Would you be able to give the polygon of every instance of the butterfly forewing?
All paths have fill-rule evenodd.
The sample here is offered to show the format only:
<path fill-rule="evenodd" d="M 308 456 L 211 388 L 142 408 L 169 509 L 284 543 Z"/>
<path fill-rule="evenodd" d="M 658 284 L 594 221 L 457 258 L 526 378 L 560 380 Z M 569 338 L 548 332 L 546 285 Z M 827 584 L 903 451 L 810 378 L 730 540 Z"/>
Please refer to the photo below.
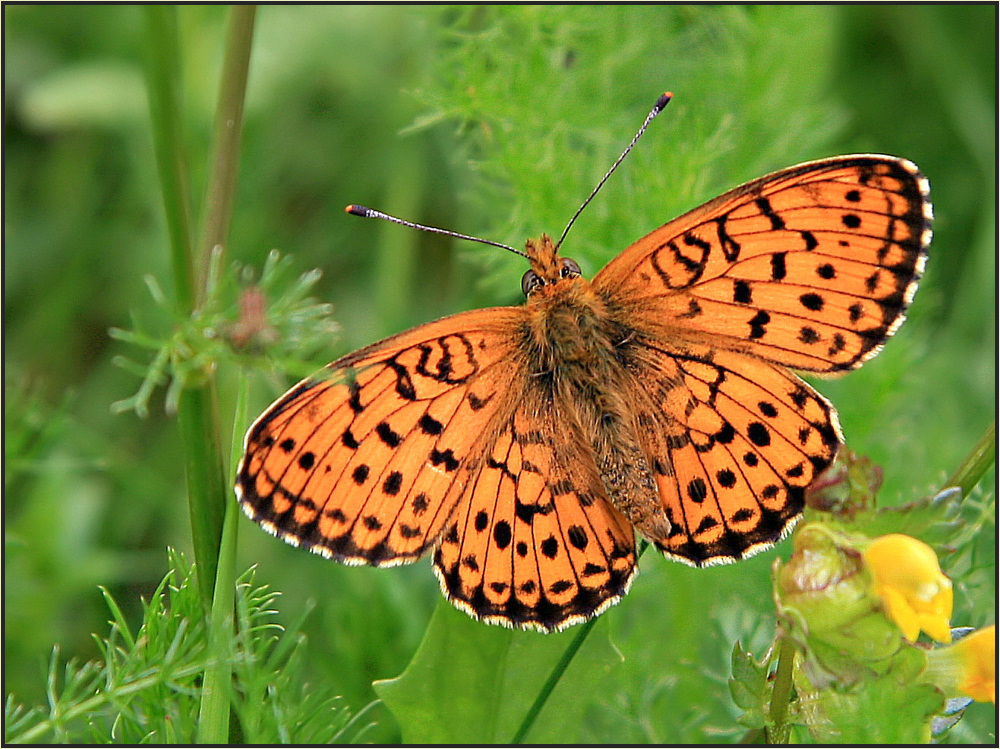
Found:
<path fill-rule="evenodd" d="M 290 542 L 348 563 L 394 564 L 414 560 L 436 541 L 462 493 L 465 478 L 464 461 L 488 429 L 491 420 L 508 395 L 504 385 L 517 377 L 517 362 L 511 355 L 510 332 L 521 308 L 505 308 L 460 314 L 410 331 L 333 362 L 322 374 L 299 383 L 257 420 L 246 436 L 246 453 L 238 472 L 237 491 L 245 511 L 267 529 Z"/>
<path fill-rule="evenodd" d="M 901 321 L 923 269 L 930 232 L 931 211 L 927 182 L 909 161 L 884 156 L 845 156 L 796 166 L 746 184 L 669 223 L 638 241 L 605 267 L 594 279 L 595 288 L 648 318 L 647 324 L 663 335 L 739 350 L 800 370 L 831 373 L 853 369 L 875 354 Z"/>

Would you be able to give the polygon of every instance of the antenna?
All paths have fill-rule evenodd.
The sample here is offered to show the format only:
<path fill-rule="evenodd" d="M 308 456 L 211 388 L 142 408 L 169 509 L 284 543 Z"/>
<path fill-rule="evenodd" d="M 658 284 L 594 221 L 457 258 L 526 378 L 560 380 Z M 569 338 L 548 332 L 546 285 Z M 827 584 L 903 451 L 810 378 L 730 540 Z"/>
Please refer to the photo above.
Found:
<path fill-rule="evenodd" d="M 527 254 L 507 245 L 500 243 L 448 230 L 427 226 L 404 220 L 364 206 L 353 204 L 345 207 L 347 213 L 367 218 L 376 218 L 385 220 L 415 229 L 494 246 L 508 250 L 523 257 L 528 258 Z"/>
<path fill-rule="evenodd" d="M 557 250 L 561 245 L 575 221 L 589 203 L 632 149 L 652 121 L 666 106 L 672 98 L 672 92 L 666 92 L 661 95 L 638 131 L 624 151 L 614 163 L 598 184 L 569 221 L 556 245 Z"/>

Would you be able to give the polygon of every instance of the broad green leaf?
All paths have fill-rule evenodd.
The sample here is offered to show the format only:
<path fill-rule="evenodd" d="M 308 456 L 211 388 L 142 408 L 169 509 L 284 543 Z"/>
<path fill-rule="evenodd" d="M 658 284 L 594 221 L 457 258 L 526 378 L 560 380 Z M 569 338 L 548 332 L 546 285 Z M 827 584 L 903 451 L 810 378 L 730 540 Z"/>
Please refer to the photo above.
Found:
<path fill-rule="evenodd" d="M 374 682 L 374 687 L 399 722 L 404 743 L 509 743 L 552 670 L 576 634 L 576 627 L 555 635 L 508 629 L 476 622 L 441 599 L 433 615 L 424 638 L 413 659 L 398 678 Z M 622 657 L 610 641 L 606 621 L 599 621 L 568 667 L 525 739 L 531 743 L 572 742 L 578 733 L 590 698 Z"/>
<path fill-rule="evenodd" d="M 765 725 L 766 707 L 768 700 L 767 679 L 768 663 L 757 663 L 752 653 L 743 649 L 741 643 L 736 641 L 732 655 L 732 676 L 729 680 L 730 691 L 735 704 L 745 712 L 737 719 L 741 724 L 751 728 L 759 728 Z"/>

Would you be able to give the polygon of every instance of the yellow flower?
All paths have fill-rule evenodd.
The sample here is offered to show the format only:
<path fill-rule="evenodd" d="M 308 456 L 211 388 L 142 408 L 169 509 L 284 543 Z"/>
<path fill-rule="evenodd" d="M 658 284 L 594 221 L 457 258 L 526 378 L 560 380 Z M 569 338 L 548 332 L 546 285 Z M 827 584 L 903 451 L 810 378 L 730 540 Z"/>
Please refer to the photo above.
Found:
<path fill-rule="evenodd" d="M 960 655 L 962 663 L 962 678 L 958 686 L 959 690 L 976 701 L 984 702 L 988 701 L 996 703 L 995 673 L 996 669 L 996 635 L 995 624 L 970 634 L 952 646 Z"/>
<path fill-rule="evenodd" d="M 996 633 L 995 624 L 971 633 L 950 646 L 931 649 L 927 653 L 927 677 L 934 683 L 941 687 L 947 696 L 962 694 L 977 701 L 996 703 L 995 675 L 996 667 Z"/>
<path fill-rule="evenodd" d="M 914 642 L 922 630 L 935 640 L 946 643 L 951 642 L 950 619 L 953 602 L 951 581 L 942 573 L 936 556 L 931 548 L 917 539 L 900 534 L 891 534 L 874 539 L 863 554 L 874 580 L 874 591 L 878 595 L 889 618 L 897 624 L 908 641 Z"/>

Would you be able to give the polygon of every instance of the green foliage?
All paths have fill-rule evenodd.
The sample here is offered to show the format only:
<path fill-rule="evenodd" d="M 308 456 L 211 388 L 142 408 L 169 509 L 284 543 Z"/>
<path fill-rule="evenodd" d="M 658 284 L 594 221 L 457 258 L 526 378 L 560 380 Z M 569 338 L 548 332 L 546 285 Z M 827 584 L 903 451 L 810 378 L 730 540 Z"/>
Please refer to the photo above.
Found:
<path fill-rule="evenodd" d="M 73 659 L 61 664 L 58 646 L 52 650 L 46 686 L 48 706 L 27 708 L 8 695 L 5 707 L 5 741 L 15 743 L 193 743 L 196 729 L 201 676 L 211 656 L 194 571 L 182 555 L 171 550 L 168 555 L 172 569 L 143 606 L 143 621 L 134 635 L 113 596 L 103 591 L 112 619 L 108 638 L 94 637 L 102 659 L 81 664 Z M 236 626 L 220 649 L 220 656 L 230 659 L 234 668 L 229 695 L 237 711 L 240 738 L 247 743 L 266 744 L 292 740 L 296 743 L 330 743 L 359 737 L 357 723 L 330 690 L 309 685 L 300 678 L 306 642 L 296 628 L 285 629 L 274 623 L 276 594 L 256 584 L 253 568 L 239 578 L 236 589 Z"/>
<path fill-rule="evenodd" d="M 743 649 L 738 640 L 734 646 L 732 657 L 732 677 L 728 680 L 733 701 L 743 712 L 738 719 L 741 724 L 752 729 L 762 729 L 767 723 L 766 717 L 769 700 L 768 680 L 769 659 L 765 658 L 763 662 L 758 662 L 751 653 Z"/>
<path fill-rule="evenodd" d="M 557 235 L 665 88 L 676 98 L 573 229 L 565 246 L 589 276 L 635 238 L 727 188 L 797 161 L 862 150 L 912 158 L 930 178 L 937 222 L 928 270 L 907 322 L 878 358 L 842 380 L 817 385 L 837 405 L 849 444 L 885 468 L 884 503 L 902 505 L 937 492 L 981 434 L 995 408 L 995 6 L 635 6 L 262 7 L 256 20 L 234 220 L 212 302 L 193 319 L 177 318 L 169 302 L 149 304 L 149 289 L 170 287 L 171 262 L 142 85 L 143 11 L 127 6 L 5 6 L 5 679 L 9 732 L 45 725 L 46 738 L 104 739 L 120 706 L 120 733 L 137 741 L 161 727 L 168 708 L 104 689 L 106 643 L 89 639 L 106 615 L 98 583 L 115 593 L 114 652 L 132 653 L 123 633 L 143 626 L 163 574 L 162 548 L 190 545 L 191 529 L 183 500 L 186 453 L 174 420 L 148 399 L 161 386 L 172 404 L 213 368 L 222 423 L 228 423 L 242 367 L 267 372 L 253 387 L 250 411 L 257 413 L 294 378 L 382 335 L 468 307 L 517 302 L 521 264 L 512 256 L 345 216 L 343 206 L 357 201 L 418 221 L 517 244 L 544 231 Z M 403 673 L 424 637 L 438 594 L 427 564 L 392 570 L 346 569 L 284 546 L 245 522 L 238 559 L 285 593 L 276 620 L 307 637 L 232 643 L 232 654 L 271 649 L 264 667 L 234 659 L 232 709 L 244 741 L 349 740 L 333 693 L 355 714 L 374 699 L 371 681 L 399 676 L 395 712 L 362 738 L 381 742 L 444 729 L 411 716 L 426 708 Z M 624 602 L 603 615 L 591 639 L 608 635 L 625 660 L 605 672 L 599 690 L 570 666 L 528 737 L 558 737 L 555 703 L 574 713 L 581 742 L 700 742 L 739 738 L 742 732 L 729 690 L 734 641 L 761 653 L 774 634 L 768 567 L 788 546 L 728 568 L 690 569 L 649 556 Z M 226 10 L 190 5 L 178 10 L 182 139 L 196 206 L 205 180 Z M 943 564 L 956 583 L 956 620 L 979 625 L 991 621 L 995 599 L 995 470 L 960 508 L 973 521 Z M 146 662 L 160 695 L 169 694 L 177 740 L 191 740 L 198 702 L 178 654 L 206 657 L 160 644 Z M 448 614 L 475 633 L 446 654 L 459 663 L 474 660 L 481 635 L 553 664 L 573 630 L 556 637 L 490 629 Z M 512 736 L 536 693 L 508 698 L 491 685 L 479 687 L 498 737 Z M 271 247 L 281 248 L 263 324 L 240 309 L 248 268 L 268 267 Z M 447 679 L 448 661 L 421 660 L 436 648 L 428 639 L 415 663 L 440 681 L 435 715 L 470 702 L 470 683 Z M 949 736 L 964 743 L 988 740 L 995 713 L 976 703 Z M 269 348 L 232 348 L 232 334 L 243 323 L 260 335 Z M 134 391 L 136 375 L 145 383 L 127 406 L 149 411 L 146 420 L 108 409 Z M 332 304 L 343 338 L 334 342 L 327 309 L 304 300 L 306 292 Z M 324 276 L 307 290 L 293 279 L 317 265 Z M 43 665 L 55 642 L 74 666 Z M 11 710 L 45 701 L 47 682 L 58 710 Z M 121 684 L 143 662 L 122 656 Z M 100 693 L 93 715 L 70 712 Z M 194 643 L 193 622 L 179 642 Z"/>
<path fill-rule="evenodd" d="M 405 671 L 398 678 L 376 682 L 375 688 L 403 729 L 402 740 L 407 743 L 509 743 L 561 656 L 579 634 L 579 627 L 552 636 L 481 625 L 441 600 L 430 621 L 423 642 Z M 613 668 L 621 664 L 621 655 L 610 641 L 606 622 L 599 621 L 543 707 L 533 730 L 529 730 L 523 740 L 533 743 L 559 743 L 576 741 L 586 710 L 586 702 L 579 696 L 598 690 Z"/>
<path fill-rule="evenodd" d="M 145 277 L 152 298 L 161 309 L 161 318 L 171 322 L 158 333 L 146 332 L 140 320 L 134 320 L 134 330 L 110 329 L 111 337 L 154 352 L 151 362 L 137 362 L 123 355 L 114 356 L 115 364 L 144 379 L 137 393 L 110 406 L 115 413 L 133 410 L 142 418 L 148 415 L 150 399 L 156 386 L 166 386 L 164 410 L 173 416 L 183 391 L 198 384 L 204 373 L 224 364 L 262 369 L 279 369 L 272 374 L 302 377 L 314 370 L 309 358 L 328 349 L 339 327 L 330 317 L 331 305 L 317 303 L 307 296 L 322 274 L 318 269 L 303 273 L 296 281 L 289 278 L 293 262 L 273 249 L 268 255 L 257 283 L 253 282 L 253 271 L 236 260 L 224 274 L 219 272 L 221 253 L 214 253 L 208 284 L 208 299 L 193 314 L 172 316 L 166 297 L 153 276 Z"/>

